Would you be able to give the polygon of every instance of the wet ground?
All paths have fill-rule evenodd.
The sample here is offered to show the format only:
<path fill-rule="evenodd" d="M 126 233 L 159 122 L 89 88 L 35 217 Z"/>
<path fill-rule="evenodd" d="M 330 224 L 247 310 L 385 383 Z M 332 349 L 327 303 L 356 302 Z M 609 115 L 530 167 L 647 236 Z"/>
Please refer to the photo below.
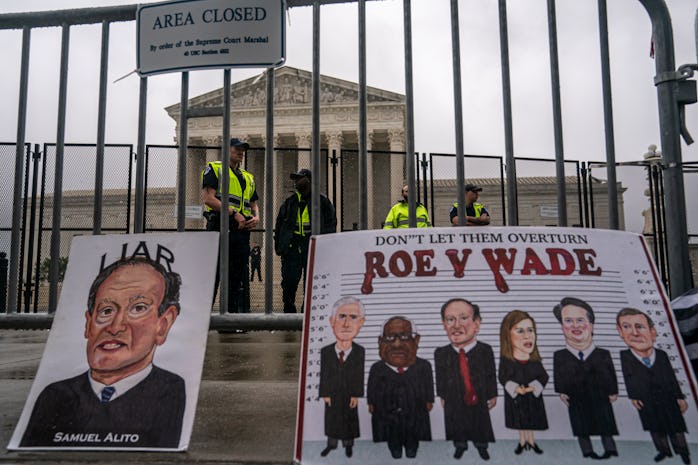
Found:
<path fill-rule="evenodd" d="M 295 429 L 298 376 L 301 332 L 258 332 L 221 334 L 211 330 L 208 340 L 196 417 L 189 450 L 183 453 L 87 452 L 15 452 L 4 450 L 0 453 L 0 464 L 93 464 L 155 463 L 240 464 L 292 464 Z M 20 414 L 40 360 L 48 334 L 47 330 L 0 330 L 0 445 L 4 448 L 8 443 Z"/>

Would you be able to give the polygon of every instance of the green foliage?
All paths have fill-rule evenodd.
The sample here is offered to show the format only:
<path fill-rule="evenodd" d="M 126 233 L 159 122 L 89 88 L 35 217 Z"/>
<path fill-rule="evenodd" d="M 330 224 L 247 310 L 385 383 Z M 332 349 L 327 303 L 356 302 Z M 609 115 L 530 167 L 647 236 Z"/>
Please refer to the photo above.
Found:
<path fill-rule="evenodd" d="M 51 258 L 47 257 L 41 262 L 39 272 L 38 281 L 45 282 L 49 280 L 49 274 L 51 263 Z M 63 281 L 68 261 L 68 257 L 59 257 L 59 275 L 58 279 L 60 283 Z M 36 280 L 36 276 L 33 278 Z"/>

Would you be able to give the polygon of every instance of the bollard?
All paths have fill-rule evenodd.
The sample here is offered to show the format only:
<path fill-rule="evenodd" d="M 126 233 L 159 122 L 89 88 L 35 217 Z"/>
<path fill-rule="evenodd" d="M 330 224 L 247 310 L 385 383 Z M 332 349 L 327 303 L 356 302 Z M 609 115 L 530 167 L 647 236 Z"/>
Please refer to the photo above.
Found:
<path fill-rule="evenodd" d="M 8 262 L 6 253 L 0 251 L 0 313 L 6 313 L 7 287 L 7 282 Z"/>

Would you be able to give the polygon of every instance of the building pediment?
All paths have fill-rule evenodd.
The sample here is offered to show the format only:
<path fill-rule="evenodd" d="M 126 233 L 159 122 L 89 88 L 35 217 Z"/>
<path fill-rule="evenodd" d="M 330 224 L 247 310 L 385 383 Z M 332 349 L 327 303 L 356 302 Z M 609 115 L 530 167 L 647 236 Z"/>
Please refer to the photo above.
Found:
<path fill-rule="evenodd" d="M 276 69 L 275 78 L 274 103 L 276 107 L 310 106 L 312 102 L 312 73 L 294 67 L 287 66 Z M 245 109 L 262 108 L 266 106 L 266 80 L 257 76 L 231 84 L 231 107 L 237 109 Z M 324 106 L 341 105 L 357 105 L 359 88 L 356 83 L 332 77 L 321 75 L 320 80 L 320 104 Z M 189 99 L 189 110 L 219 109 L 223 107 L 223 88 Z M 367 98 L 368 104 L 384 103 L 405 104 L 405 99 L 404 95 L 372 87 L 367 87 Z M 166 110 L 171 116 L 179 114 L 179 103 L 167 107 Z"/>

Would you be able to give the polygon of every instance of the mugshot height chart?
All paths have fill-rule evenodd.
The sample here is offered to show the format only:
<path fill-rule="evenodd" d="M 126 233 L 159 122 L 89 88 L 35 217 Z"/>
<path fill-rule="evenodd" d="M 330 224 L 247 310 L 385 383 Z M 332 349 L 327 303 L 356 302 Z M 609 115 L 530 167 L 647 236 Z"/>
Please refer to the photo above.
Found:
<path fill-rule="evenodd" d="M 566 296 L 589 302 L 595 313 L 593 344 L 610 352 L 617 377 L 618 399 L 612 404 L 618 430 L 619 457 L 612 459 L 617 462 L 651 461 L 655 454 L 649 432 L 643 430 L 638 413 L 628 398 L 619 353 L 628 348 L 616 330 L 616 315 L 624 307 L 635 307 L 652 317 L 658 334 L 654 347 L 666 352 L 681 390 L 690 406 L 683 416 L 689 431 L 686 437 L 693 450 L 698 439 L 698 418 L 695 383 L 687 369 L 688 363 L 668 301 L 643 238 L 633 233 L 572 228 L 475 228 L 447 228 L 362 231 L 313 237 L 308 274 L 299 401 L 296 459 L 304 463 L 332 463 L 345 458 L 341 446 L 326 457 L 319 455 L 327 440 L 324 431 L 324 402 L 319 398 L 320 350 L 336 341 L 329 322 L 333 304 L 344 295 L 359 298 L 366 308 L 365 321 L 354 341 L 365 348 L 364 395 L 358 402 L 360 433 L 354 444 L 354 456 L 366 464 L 393 461 L 385 444 L 372 442 L 371 418 L 366 401 L 366 385 L 371 365 L 380 359 L 377 340 L 388 317 L 405 316 L 414 323 L 413 331 L 420 335 L 417 356 L 430 362 L 434 370 L 434 349 L 450 344 L 440 317 L 441 306 L 451 298 L 464 298 L 480 306 L 481 325 L 477 340 L 491 345 L 498 369 L 500 350 L 500 325 L 505 315 L 514 309 L 528 312 L 537 325 L 537 345 L 549 380 L 543 391 L 549 429 L 535 432 L 536 441 L 553 449 L 563 448 L 560 463 L 583 461 L 570 425 L 568 410 L 554 389 L 553 352 L 565 348 L 564 334 L 552 310 Z M 445 440 L 444 412 L 437 397 L 430 415 L 432 442 L 421 442 L 417 462 L 453 460 L 453 445 Z M 504 389 L 498 381 L 498 402 L 490 412 L 496 443 L 490 445 L 491 454 L 503 460 L 514 458 L 512 445 L 518 442 L 518 431 L 504 427 Z"/>
<path fill-rule="evenodd" d="M 187 449 L 191 435 L 198 395 L 209 323 L 215 273 L 217 232 L 188 232 L 184 233 L 85 236 L 74 237 L 58 306 L 42 359 L 24 408 L 7 449 L 148 450 L 178 451 Z M 135 364 L 154 346 L 152 369 L 145 379 L 138 379 L 138 372 L 129 377 L 132 386 L 121 389 L 116 381 L 114 399 L 99 399 L 87 377 L 92 363 L 88 364 L 89 353 L 100 353 L 100 347 L 114 359 L 122 360 L 121 366 Z M 154 271 L 155 267 L 142 265 L 118 268 L 103 281 L 95 298 L 95 320 L 87 320 L 88 299 L 91 286 L 101 272 L 118 260 L 134 258 L 159 264 L 161 272 Z M 171 308 L 172 300 L 179 301 L 180 311 L 165 310 L 162 318 L 158 317 L 159 297 L 151 297 L 150 292 L 168 295 L 167 291 L 155 291 L 160 284 L 176 291 L 176 274 L 180 279 L 178 300 L 173 291 L 164 307 Z M 113 328 L 101 330 L 108 340 L 87 337 L 86 328 L 96 335 L 111 317 Z M 173 320 L 169 331 L 165 331 L 164 315 Z M 97 350 L 90 349 L 92 339 L 96 339 Z M 114 370 L 116 363 L 104 366 Z M 102 294 L 108 288 L 115 292 Z M 159 340 L 164 331 L 165 340 Z"/>

